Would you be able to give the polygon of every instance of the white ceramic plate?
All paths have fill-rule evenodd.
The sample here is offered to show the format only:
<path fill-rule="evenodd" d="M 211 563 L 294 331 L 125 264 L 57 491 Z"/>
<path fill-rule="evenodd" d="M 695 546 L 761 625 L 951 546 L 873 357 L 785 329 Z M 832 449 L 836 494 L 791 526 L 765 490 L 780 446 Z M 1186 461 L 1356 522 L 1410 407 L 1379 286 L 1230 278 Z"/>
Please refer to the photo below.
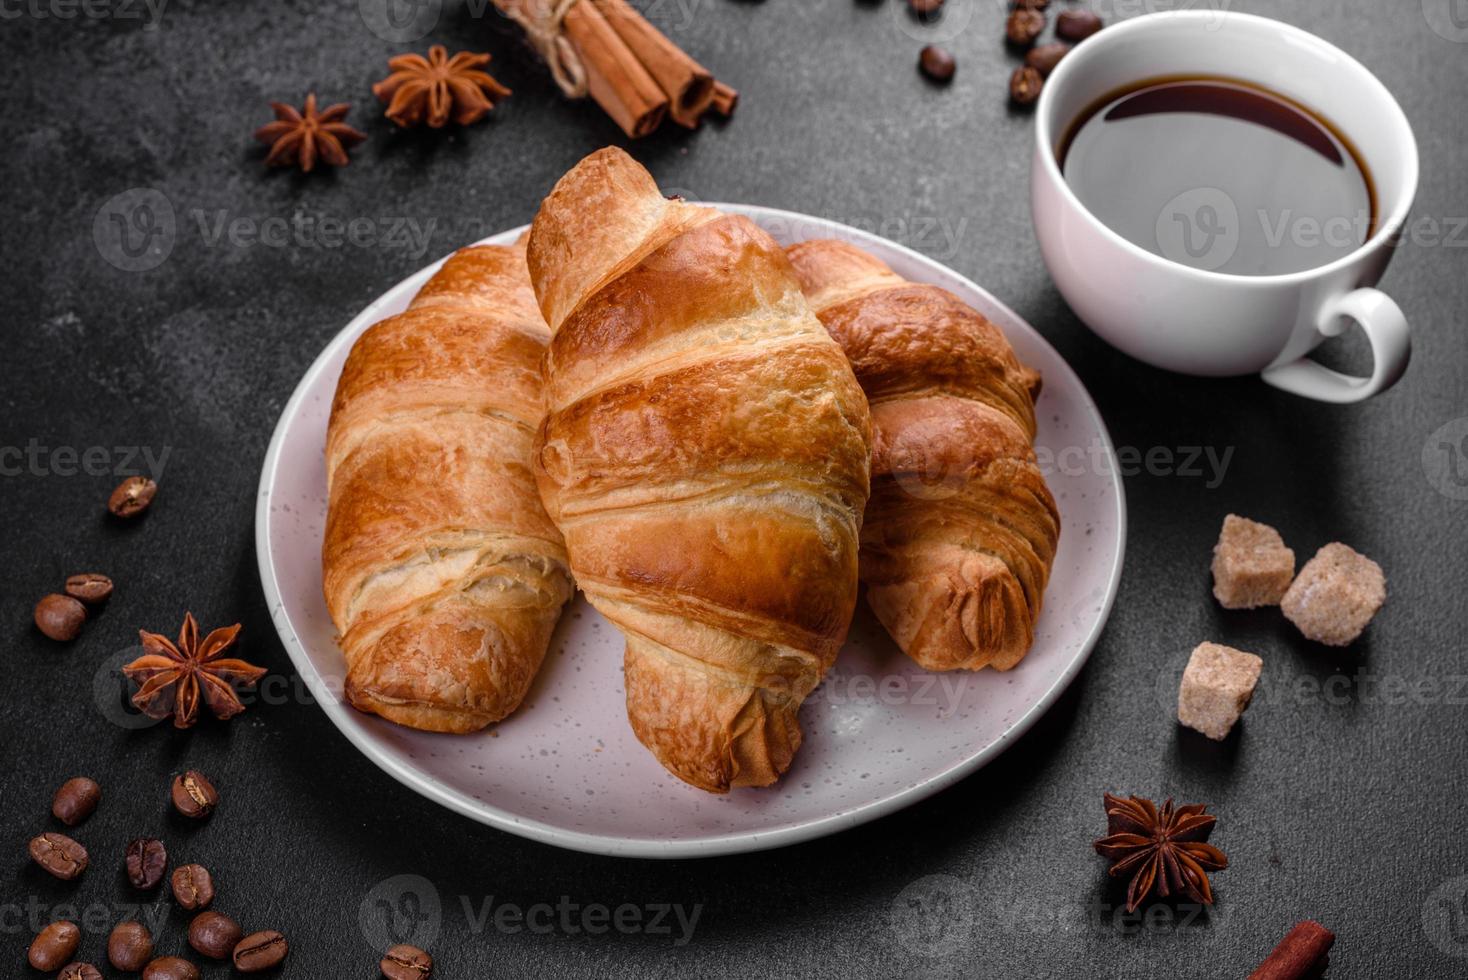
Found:
<path fill-rule="evenodd" d="M 341 697 L 344 665 L 322 595 L 319 559 L 326 507 L 323 448 L 330 405 L 341 368 L 353 342 L 370 325 L 403 309 L 439 263 L 409 276 L 356 316 L 311 365 L 283 412 L 266 456 L 259 489 L 256 530 L 259 567 L 275 624 L 296 667 L 333 723 L 369 758 L 410 789 L 488 825 L 551 844 L 595 853 L 667 858 L 752 851 L 819 837 L 880 817 L 929 796 L 981 767 L 1015 740 L 1054 702 L 1088 657 L 1112 605 L 1123 561 L 1125 508 L 1111 444 L 1097 409 L 1072 370 L 1034 329 L 981 288 L 937 263 L 892 242 L 827 220 L 761 207 L 712 205 L 749 216 L 784 244 L 815 237 L 841 237 L 873 252 L 909 279 L 940 284 L 983 312 L 1005 331 L 1022 360 L 1043 372 L 1037 449 L 1063 516 L 1060 544 L 1033 650 L 1013 672 L 928 674 L 901 655 L 862 603 L 839 662 L 799 715 L 805 739 L 791 769 L 774 788 L 712 795 L 686 785 L 667 773 L 637 741 L 625 718 L 621 635 L 579 596 L 568 606 L 540 675 L 520 711 L 491 730 L 470 737 L 418 733 L 354 711 Z M 484 241 L 508 244 L 524 229 L 514 229 Z"/>

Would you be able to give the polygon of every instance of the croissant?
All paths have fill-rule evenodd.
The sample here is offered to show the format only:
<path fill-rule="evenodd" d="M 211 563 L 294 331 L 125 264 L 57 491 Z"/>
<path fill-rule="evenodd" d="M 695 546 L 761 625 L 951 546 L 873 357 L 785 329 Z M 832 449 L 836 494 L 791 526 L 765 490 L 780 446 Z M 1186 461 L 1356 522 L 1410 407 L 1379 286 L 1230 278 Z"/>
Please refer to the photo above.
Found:
<path fill-rule="evenodd" d="M 544 202 L 531 229 L 528 259 L 540 306 L 554 334 L 543 364 L 548 412 L 537 439 L 536 474 L 549 514 L 564 534 L 574 576 L 590 602 L 625 634 L 624 674 L 629 720 L 636 735 L 673 774 L 708 791 L 771 784 L 788 768 L 801 740 L 797 709 L 832 663 L 849 627 L 856 601 L 859 528 L 869 486 L 870 419 L 865 399 L 840 349 L 811 314 L 783 250 L 751 221 L 661 196 L 650 174 L 623 152 L 610 148 L 593 153 L 564 176 Z"/>
<path fill-rule="evenodd" d="M 354 344 L 335 392 L 327 438 L 328 511 L 323 550 L 324 593 L 347 663 L 345 695 L 355 707 L 410 727 L 439 732 L 467 733 L 503 718 L 519 705 L 542 662 L 554 627 L 573 589 L 562 539 L 542 508 L 530 466 L 533 438 L 543 410 L 539 362 L 550 336 L 531 292 L 523 243 L 513 247 L 470 247 L 453 254 L 404 311 L 373 326 Z"/>
<path fill-rule="evenodd" d="M 871 255 L 845 242 L 815 239 L 787 249 L 812 308 L 845 351 L 870 402 L 874 429 L 871 495 L 862 532 L 860 566 L 869 605 L 900 648 L 927 670 L 1010 668 L 1022 659 L 1031 645 L 1059 535 L 1059 513 L 1032 451 L 1040 376 L 1020 363 L 1000 330 L 977 311 L 940 287 L 909 282 Z"/>

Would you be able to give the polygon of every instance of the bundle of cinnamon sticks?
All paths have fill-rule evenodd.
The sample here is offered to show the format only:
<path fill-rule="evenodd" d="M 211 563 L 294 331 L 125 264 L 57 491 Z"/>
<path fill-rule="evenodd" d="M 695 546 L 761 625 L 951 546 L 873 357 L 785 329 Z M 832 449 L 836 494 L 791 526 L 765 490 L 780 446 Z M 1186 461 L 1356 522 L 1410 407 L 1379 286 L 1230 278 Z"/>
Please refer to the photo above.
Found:
<path fill-rule="evenodd" d="M 625 0 L 493 0 L 498 8 L 524 28 L 528 38 L 546 61 L 563 92 L 574 99 L 590 95 L 632 139 L 654 132 L 667 117 L 684 127 L 694 128 L 710 109 L 726 116 L 732 113 L 739 96 L 665 36 Z"/>

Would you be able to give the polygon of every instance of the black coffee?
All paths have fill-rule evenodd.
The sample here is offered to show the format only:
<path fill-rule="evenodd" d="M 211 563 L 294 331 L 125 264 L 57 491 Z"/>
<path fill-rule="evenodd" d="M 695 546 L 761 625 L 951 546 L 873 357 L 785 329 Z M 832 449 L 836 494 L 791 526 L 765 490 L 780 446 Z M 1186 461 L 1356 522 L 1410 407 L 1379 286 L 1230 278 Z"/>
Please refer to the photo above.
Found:
<path fill-rule="evenodd" d="M 1194 268 L 1241 275 L 1276 275 L 1319 267 L 1355 250 L 1375 231 L 1376 197 L 1368 171 L 1351 143 L 1327 120 L 1285 97 L 1245 82 L 1213 77 L 1169 77 L 1142 82 L 1101 98 L 1078 117 L 1059 147 L 1058 158 L 1064 178 L 1088 210 L 1117 233 L 1144 249 Z"/>

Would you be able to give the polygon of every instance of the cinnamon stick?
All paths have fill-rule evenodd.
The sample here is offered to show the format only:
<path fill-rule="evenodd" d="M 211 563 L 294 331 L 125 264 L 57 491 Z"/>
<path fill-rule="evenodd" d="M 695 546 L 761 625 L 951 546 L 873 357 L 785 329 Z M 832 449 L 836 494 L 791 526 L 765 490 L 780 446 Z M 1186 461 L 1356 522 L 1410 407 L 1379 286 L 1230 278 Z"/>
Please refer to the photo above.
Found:
<path fill-rule="evenodd" d="M 694 128 L 714 97 L 714 79 L 710 73 L 665 36 L 625 0 L 595 0 L 597 7 L 611 27 L 637 58 L 669 100 L 669 115 L 679 124 L 689 128 Z"/>
<path fill-rule="evenodd" d="M 1326 956 L 1335 939 L 1334 934 L 1313 920 L 1305 920 L 1296 925 L 1251 975 L 1248 980 L 1299 980 L 1303 978 L 1317 976 L 1323 967 Z"/>
<path fill-rule="evenodd" d="M 712 107 L 723 116 L 727 117 L 732 115 L 738 103 L 739 93 L 729 85 L 716 80 L 713 88 Z"/>
<path fill-rule="evenodd" d="M 570 6 L 562 22 L 565 34 L 585 65 L 589 93 L 630 138 L 646 136 L 658 128 L 667 112 L 670 100 L 639 59 L 592 3 L 580 2 Z"/>

